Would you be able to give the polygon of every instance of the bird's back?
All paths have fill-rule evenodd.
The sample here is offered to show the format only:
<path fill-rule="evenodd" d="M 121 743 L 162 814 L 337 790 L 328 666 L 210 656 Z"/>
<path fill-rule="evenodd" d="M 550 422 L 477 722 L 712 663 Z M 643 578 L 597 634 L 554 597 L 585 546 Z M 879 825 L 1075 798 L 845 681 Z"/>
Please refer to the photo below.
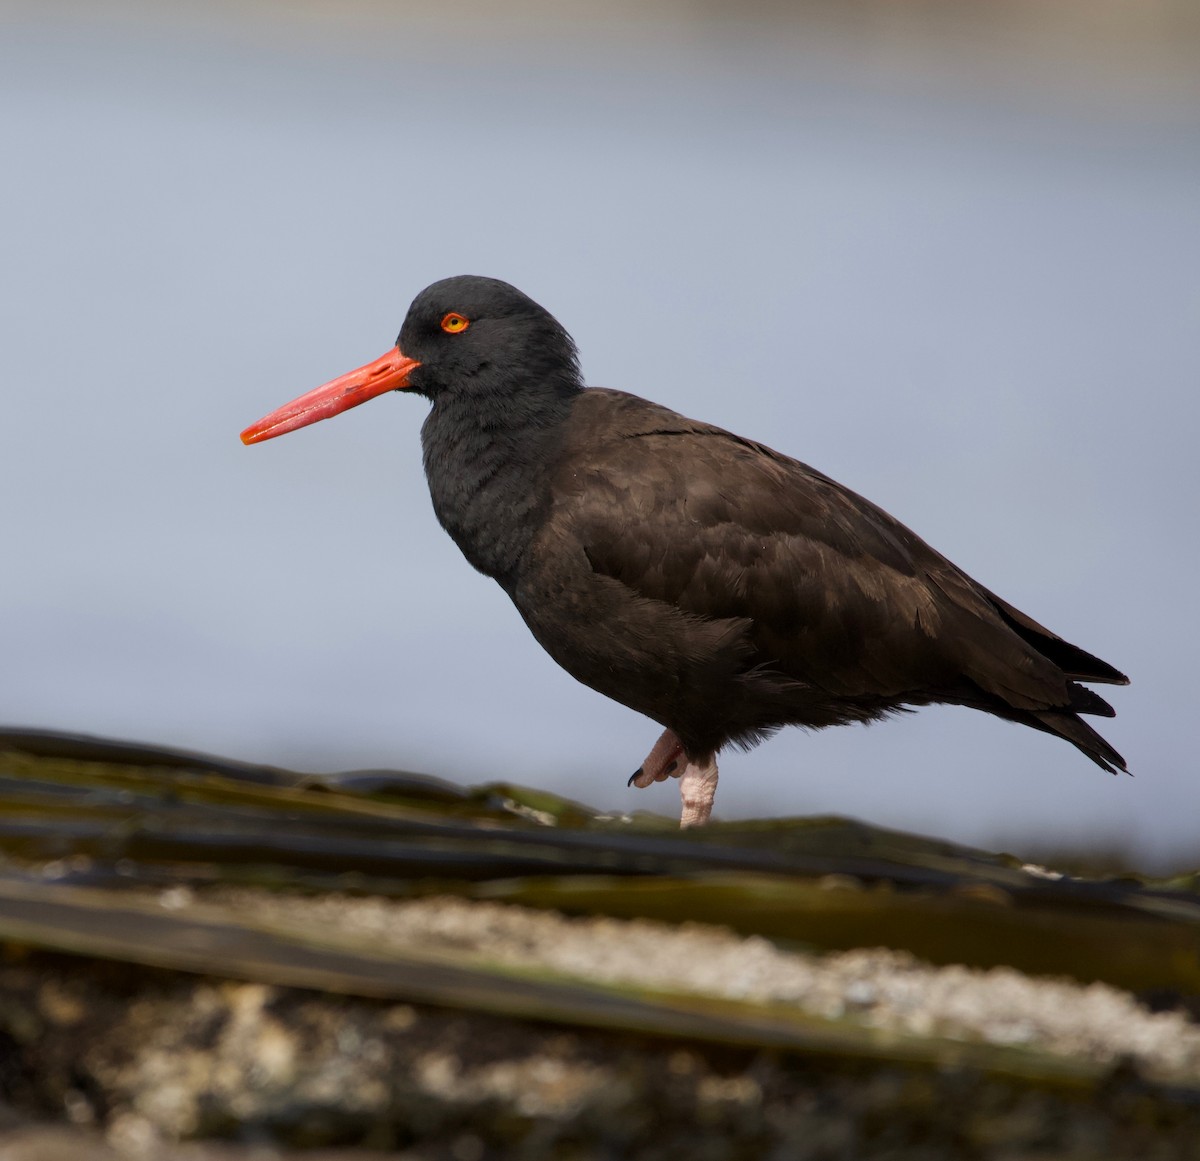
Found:
<path fill-rule="evenodd" d="M 1075 681 L 1124 681 L 1118 671 L 1057 637 L 983 588 L 887 513 L 808 466 L 758 444 L 625 393 L 592 388 L 578 396 L 548 468 L 549 507 L 514 597 L 535 634 L 560 663 L 582 680 L 703 745 L 752 740 L 783 724 L 825 725 L 872 719 L 908 705 L 951 701 L 1068 736 L 1100 764 L 1124 765 L 1074 714 L 1112 712 L 1102 699 Z"/>

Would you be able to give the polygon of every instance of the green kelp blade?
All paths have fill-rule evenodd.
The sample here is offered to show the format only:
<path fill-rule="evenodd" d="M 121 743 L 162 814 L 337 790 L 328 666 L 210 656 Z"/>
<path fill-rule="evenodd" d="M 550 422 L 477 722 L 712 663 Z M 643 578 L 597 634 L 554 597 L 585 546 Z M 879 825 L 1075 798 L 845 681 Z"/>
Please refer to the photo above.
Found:
<path fill-rule="evenodd" d="M 401 953 L 380 951 L 375 941 L 248 920 L 245 914 L 209 904 L 191 907 L 181 914 L 120 891 L 33 883 L 0 878 L 0 939 L 2 943 L 199 974 L 469 1010 L 547 1022 L 753 1048 L 768 1048 L 849 1060 L 898 1062 L 942 1068 L 959 1067 L 1080 1091 L 1103 1083 L 1109 1067 L 1034 1050 L 887 1031 L 852 1020 L 824 1020 L 783 1004 L 759 1004 L 698 995 L 596 983 L 547 971 L 492 965 L 479 955 L 434 953 L 413 945 Z"/>
<path fill-rule="evenodd" d="M 359 780 L 306 775 L 145 747 L 83 739 L 0 732 L 0 855 L 32 865 L 55 860 L 58 879 L 91 884 L 241 882 L 281 889 L 342 890 L 398 896 L 437 891 L 501 899 L 584 914 L 704 921 L 817 948 L 889 946 L 938 962 L 987 967 L 999 964 L 1128 987 L 1200 994 L 1200 897 L 1131 880 L 1096 880 L 1032 873 L 1007 857 L 844 819 L 785 819 L 721 824 L 682 833 L 667 820 L 603 818 L 580 804 L 500 782 L 477 790 L 440 793 L 412 774 L 373 772 Z"/>
<path fill-rule="evenodd" d="M 577 876 L 496 881 L 475 885 L 466 892 L 470 897 L 556 910 L 570 915 L 604 915 L 679 923 L 695 919 L 783 942 L 827 951 L 877 946 L 905 950 L 929 962 L 983 968 L 1006 965 L 1031 974 L 1072 977 L 1083 982 L 1101 981 L 1138 992 L 1165 989 L 1200 996 L 1200 919 L 1194 907 L 1174 918 L 1128 906 L 1102 909 L 1065 900 L 1023 904 L 988 884 L 940 891 L 901 892 L 886 883 L 866 884 L 845 876 L 811 879 L 742 873 L 670 877 L 614 878 Z"/>

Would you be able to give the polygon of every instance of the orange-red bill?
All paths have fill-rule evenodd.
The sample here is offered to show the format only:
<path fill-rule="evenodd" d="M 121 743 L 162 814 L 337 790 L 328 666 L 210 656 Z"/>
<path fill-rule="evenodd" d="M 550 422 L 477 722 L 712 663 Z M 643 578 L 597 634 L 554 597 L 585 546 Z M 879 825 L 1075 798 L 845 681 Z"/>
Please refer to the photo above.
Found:
<path fill-rule="evenodd" d="M 241 434 L 241 441 L 247 445 L 264 441 L 327 418 L 361 404 L 385 392 L 408 387 L 408 376 L 419 364 L 395 347 L 375 361 L 342 375 L 286 404 L 248 427 Z"/>

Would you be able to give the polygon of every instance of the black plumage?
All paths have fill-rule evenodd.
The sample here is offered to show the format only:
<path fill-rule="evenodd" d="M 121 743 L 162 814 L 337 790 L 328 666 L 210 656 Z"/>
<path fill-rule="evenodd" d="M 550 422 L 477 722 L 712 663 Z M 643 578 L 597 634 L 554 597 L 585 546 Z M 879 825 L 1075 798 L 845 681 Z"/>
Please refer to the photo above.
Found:
<path fill-rule="evenodd" d="M 1055 635 L 974 581 L 883 510 L 804 464 L 768 448 L 623 392 L 583 387 L 574 345 L 554 317 L 516 289 L 498 280 L 460 276 L 427 287 L 412 304 L 393 353 L 267 417 L 242 436 L 251 443 L 362 401 L 337 386 L 389 359 L 394 382 L 377 376 L 366 397 L 390 386 L 425 394 L 433 404 L 422 430 L 425 468 L 437 517 L 474 567 L 498 580 L 546 651 L 579 681 L 659 722 L 667 731 L 636 776 L 640 785 L 672 774 L 683 777 L 684 823 L 706 820 L 716 782 L 715 755 L 725 744 L 751 745 L 785 724 L 812 727 L 867 721 L 931 702 L 963 705 L 1063 737 L 1107 771 L 1125 770 L 1122 757 L 1079 716 L 1114 714 L 1107 702 L 1080 682 L 1127 684 L 1115 668 Z"/>

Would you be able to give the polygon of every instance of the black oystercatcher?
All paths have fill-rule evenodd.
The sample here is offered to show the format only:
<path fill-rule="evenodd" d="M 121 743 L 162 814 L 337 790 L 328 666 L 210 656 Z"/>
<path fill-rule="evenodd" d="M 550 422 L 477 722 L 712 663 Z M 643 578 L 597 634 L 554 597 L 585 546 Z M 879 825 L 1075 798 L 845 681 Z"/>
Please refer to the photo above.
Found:
<path fill-rule="evenodd" d="M 436 516 L 473 566 L 499 582 L 545 650 L 576 679 L 659 722 L 665 730 L 631 781 L 641 787 L 670 776 L 680 777 L 683 827 L 708 820 L 717 782 L 716 755 L 728 742 L 750 747 L 783 725 L 824 726 L 876 720 L 909 707 L 938 703 L 964 705 L 1065 738 L 1106 771 L 1125 770 L 1125 761 L 1079 715 L 1114 716 L 1110 704 L 1078 682 L 1128 684 L 1122 672 L 1055 635 L 978 584 L 887 513 L 808 466 L 761 445 L 621 391 L 583 387 L 574 341 L 547 311 L 504 281 L 468 276 L 439 281 L 417 295 L 390 352 L 275 411 L 241 433 L 246 444 L 265 440 L 348 409 L 390 390 L 412 390 L 433 404 L 422 429 L 424 463 Z"/>

